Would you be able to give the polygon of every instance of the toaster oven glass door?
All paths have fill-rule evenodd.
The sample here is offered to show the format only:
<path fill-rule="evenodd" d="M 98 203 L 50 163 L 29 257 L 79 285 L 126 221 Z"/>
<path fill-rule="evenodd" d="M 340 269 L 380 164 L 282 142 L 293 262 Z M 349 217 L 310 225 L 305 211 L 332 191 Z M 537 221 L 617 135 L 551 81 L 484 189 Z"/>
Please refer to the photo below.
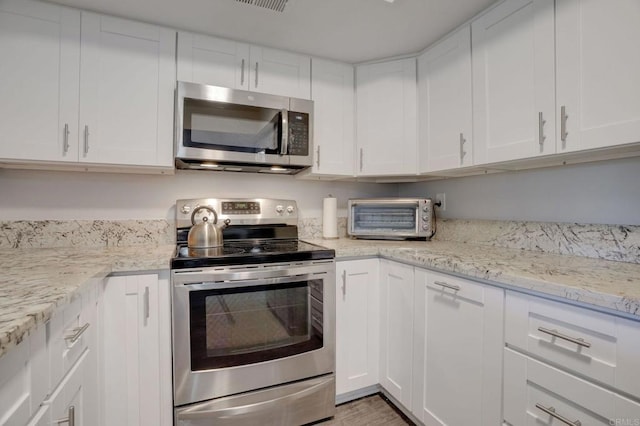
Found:
<path fill-rule="evenodd" d="M 353 227 L 352 231 L 364 234 L 372 234 L 400 232 L 407 233 L 416 231 L 418 219 L 417 216 L 418 205 L 414 203 L 408 204 L 399 204 L 391 206 L 387 204 L 375 205 L 377 204 L 363 204 L 353 206 Z"/>

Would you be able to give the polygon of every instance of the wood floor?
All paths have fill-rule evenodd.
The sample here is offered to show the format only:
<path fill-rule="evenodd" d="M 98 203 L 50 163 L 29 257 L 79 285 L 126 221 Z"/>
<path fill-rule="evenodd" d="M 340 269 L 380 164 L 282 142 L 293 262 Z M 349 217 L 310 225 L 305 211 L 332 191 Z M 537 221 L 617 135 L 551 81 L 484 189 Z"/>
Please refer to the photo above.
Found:
<path fill-rule="evenodd" d="M 378 425 L 393 426 L 399 426 L 414 425 L 406 419 L 397 411 L 380 395 L 376 394 L 368 397 L 363 398 L 338 406 L 335 418 L 316 424 L 322 426 L 374 426 Z"/>

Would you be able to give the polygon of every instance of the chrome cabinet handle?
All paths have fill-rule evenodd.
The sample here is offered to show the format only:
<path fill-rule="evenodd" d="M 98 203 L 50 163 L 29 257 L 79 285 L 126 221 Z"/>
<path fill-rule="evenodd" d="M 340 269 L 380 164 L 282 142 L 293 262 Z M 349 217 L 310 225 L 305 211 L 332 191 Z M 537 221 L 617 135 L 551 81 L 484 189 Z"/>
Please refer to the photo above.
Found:
<path fill-rule="evenodd" d="M 63 155 L 65 155 L 68 153 L 69 147 L 69 133 L 70 135 L 69 127 L 68 123 L 65 123 L 64 130 L 64 134 L 63 151 Z"/>
<path fill-rule="evenodd" d="M 150 314 L 149 292 L 149 287 L 145 287 L 144 296 L 144 323 L 145 327 L 147 325 Z"/>
<path fill-rule="evenodd" d="M 560 421 L 570 426 L 581 426 L 581 422 L 578 420 L 572 421 L 561 415 L 557 413 L 554 407 L 546 407 L 539 403 L 535 403 L 535 407 L 550 415 Z"/>
<path fill-rule="evenodd" d="M 544 125 L 546 122 L 543 118 L 543 113 L 539 111 L 538 116 L 538 123 L 539 139 L 539 143 L 541 152 L 542 152 L 545 139 L 546 139 L 544 135 Z"/>
<path fill-rule="evenodd" d="M 360 170 L 362 173 L 363 167 L 363 148 L 360 148 Z"/>
<path fill-rule="evenodd" d="M 317 147 L 316 163 L 318 170 L 320 167 L 320 146 Z"/>
<path fill-rule="evenodd" d="M 241 64 L 241 87 L 244 83 L 245 77 L 245 59 L 242 59 Z"/>
<path fill-rule="evenodd" d="M 85 158 L 89 151 L 89 134 L 90 136 L 89 130 L 89 126 L 87 125 L 85 125 L 84 134 L 84 157 L 85 155 Z"/>
<path fill-rule="evenodd" d="M 260 63 L 256 62 L 255 67 L 255 88 L 259 87 L 258 86 L 259 76 L 258 78 L 259 68 L 259 64 Z"/>
<path fill-rule="evenodd" d="M 71 334 L 65 336 L 64 339 L 68 341 L 70 342 L 68 343 L 74 343 L 77 341 L 90 325 L 89 323 L 85 323 L 83 326 L 73 329 Z"/>
<path fill-rule="evenodd" d="M 590 348 L 591 344 L 583 339 L 581 338 L 576 338 L 559 333 L 557 330 L 553 330 L 542 327 L 538 327 L 538 331 L 545 333 L 550 335 L 576 344 L 583 347 Z"/>
<path fill-rule="evenodd" d="M 56 420 L 55 422 L 59 425 L 64 423 L 68 423 L 69 426 L 75 426 L 75 407 L 71 405 L 68 409 L 68 417 Z"/>
<path fill-rule="evenodd" d="M 464 158 L 466 154 L 466 151 L 464 151 L 464 145 L 466 141 L 466 140 L 464 137 L 463 133 L 460 133 L 459 139 L 460 149 L 460 163 L 462 166 Z"/>
<path fill-rule="evenodd" d="M 566 125 L 568 116 L 566 113 L 566 108 L 565 106 L 561 106 L 561 139 L 563 148 L 567 147 L 566 146 L 566 141 L 568 133 L 567 130 Z"/>
<path fill-rule="evenodd" d="M 342 274 L 342 279 L 343 283 L 342 288 L 343 298 L 347 297 L 346 296 L 346 282 L 347 284 L 346 270 L 344 270 Z"/>
<path fill-rule="evenodd" d="M 439 285 L 445 288 L 451 289 L 455 291 L 460 291 L 461 289 L 459 286 L 446 283 L 446 282 L 439 281 L 435 281 L 434 284 Z"/>

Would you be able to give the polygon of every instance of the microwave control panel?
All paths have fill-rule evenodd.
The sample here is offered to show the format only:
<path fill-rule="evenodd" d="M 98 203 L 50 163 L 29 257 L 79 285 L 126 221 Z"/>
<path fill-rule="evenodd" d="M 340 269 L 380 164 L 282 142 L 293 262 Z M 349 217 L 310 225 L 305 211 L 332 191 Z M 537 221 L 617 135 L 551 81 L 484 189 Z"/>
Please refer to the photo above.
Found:
<path fill-rule="evenodd" d="M 309 156 L 309 114 L 297 112 L 289 111 L 288 115 L 289 131 L 288 151 L 289 155 L 294 155 Z"/>

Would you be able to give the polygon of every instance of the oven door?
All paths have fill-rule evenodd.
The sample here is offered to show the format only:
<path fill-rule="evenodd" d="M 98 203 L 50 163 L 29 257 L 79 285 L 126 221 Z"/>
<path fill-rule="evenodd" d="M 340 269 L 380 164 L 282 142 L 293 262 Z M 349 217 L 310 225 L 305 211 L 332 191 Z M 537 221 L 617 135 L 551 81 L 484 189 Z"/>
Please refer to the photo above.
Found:
<path fill-rule="evenodd" d="M 177 270 L 172 272 L 173 288 L 172 312 L 173 322 L 174 398 L 176 406 L 192 403 L 300 380 L 334 372 L 335 356 L 335 264 L 332 260 L 299 264 L 260 265 L 254 268 L 244 267 L 215 268 L 194 270 Z"/>

